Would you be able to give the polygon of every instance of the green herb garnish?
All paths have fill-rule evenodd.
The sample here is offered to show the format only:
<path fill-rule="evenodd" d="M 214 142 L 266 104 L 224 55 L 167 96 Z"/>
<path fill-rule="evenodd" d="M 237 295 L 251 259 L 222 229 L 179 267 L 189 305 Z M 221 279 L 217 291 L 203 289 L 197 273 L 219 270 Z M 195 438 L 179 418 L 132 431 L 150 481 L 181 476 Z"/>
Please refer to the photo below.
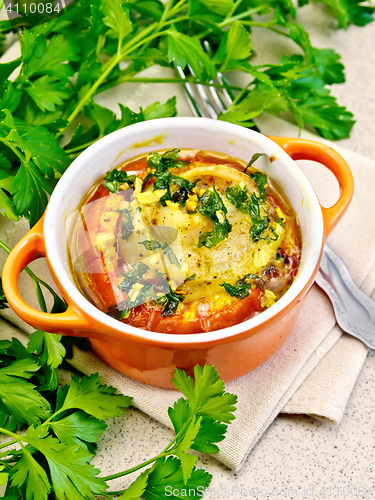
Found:
<path fill-rule="evenodd" d="M 184 283 L 191 281 L 194 281 L 196 279 L 196 275 L 195 273 L 187 277 L 184 281 Z"/>
<path fill-rule="evenodd" d="M 262 217 L 260 213 L 260 206 L 265 200 L 265 193 L 261 192 L 259 196 L 254 193 L 249 194 L 248 190 L 245 186 L 242 188 L 238 185 L 226 189 L 226 196 L 228 200 L 231 203 L 242 212 L 250 215 L 252 223 L 252 227 L 250 229 L 250 235 L 253 241 L 256 242 L 260 240 L 263 234 L 269 226 L 270 218 L 267 216 Z"/>
<path fill-rule="evenodd" d="M 165 317 L 166 316 L 172 316 L 177 313 L 177 309 L 179 304 L 184 301 L 184 295 L 177 293 L 172 290 L 166 294 L 155 299 L 154 300 L 155 305 L 163 306 L 162 313 L 161 311 L 161 316 Z"/>
<path fill-rule="evenodd" d="M 265 153 L 255 153 L 250 160 L 247 165 L 245 169 L 244 168 L 244 173 L 247 173 L 247 169 L 251 167 L 259 157 L 263 156 L 267 156 L 266 155 Z"/>
<path fill-rule="evenodd" d="M 172 175 L 169 171 L 164 171 L 156 177 L 155 181 L 153 185 L 153 190 L 164 190 L 168 191 L 160 198 L 161 205 L 166 206 L 166 201 L 168 200 L 181 202 L 181 205 L 185 205 L 188 196 L 192 191 L 198 181 L 198 180 L 192 183 L 181 177 Z M 171 196 L 171 185 L 179 186 L 179 189 L 183 189 L 186 196 L 175 195 L 175 193 Z"/>
<path fill-rule="evenodd" d="M 242 278 L 240 279 L 233 285 L 225 282 L 219 286 L 224 286 L 225 289 L 231 296 L 242 300 L 248 296 L 249 296 L 249 291 L 252 287 L 252 281 L 259 278 L 259 276 L 252 274 L 247 274 Z"/>
<path fill-rule="evenodd" d="M 150 251 L 154 251 L 160 249 L 164 255 L 165 254 L 168 258 L 170 262 L 170 263 L 176 265 L 180 270 L 181 266 L 178 260 L 176 255 L 173 250 L 167 243 L 163 241 L 151 240 L 143 240 L 145 241 L 140 241 L 139 244 L 142 245 Z"/>
<path fill-rule="evenodd" d="M 114 169 L 107 172 L 102 183 L 103 186 L 109 191 L 113 193 L 119 193 L 119 188 L 122 184 L 127 183 L 131 187 L 133 187 L 137 175 L 132 175 L 128 176 L 127 172 L 120 170 Z"/>
<path fill-rule="evenodd" d="M 127 241 L 130 235 L 133 233 L 134 229 L 132 213 L 132 209 L 125 209 L 121 212 L 124 214 L 124 220 L 121 220 L 120 227 L 121 225 L 121 237 Z"/>
<path fill-rule="evenodd" d="M 199 199 L 198 206 L 198 210 L 200 214 L 210 219 L 214 224 L 214 228 L 212 231 L 201 234 L 199 238 L 198 247 L 204 246 L 208 248 L 211 248 L 217 245 L 225 239 L 231 231 L 231 225 L 226 218 L 227 210 L 219 194 L 216 190 L 214 184 L 212 189 L 207 189 Z M 218 214 L 221 214 L 224 220 L 220 221 Z"/>
<path fill-rule="evenodd" d="M 131 265 L 131 269 L 125 274 L 123 274 L 124 280 L 117 286 L 123 293 L 127 293 L 132 289 L 133 285 L 141 281 L 144 275 L 149 269 L 147 265 L 141 262 L 137 262 Z"/>
<path fill-rule="evenodd" d="M 262 202 L 266 200 L 266 194 L 265 190 L 267 183 L 267 175 L 259 172 L 251 172 L 250 177 L 254 180 L 258 187 L 259 191 L 259 198 Z"/>

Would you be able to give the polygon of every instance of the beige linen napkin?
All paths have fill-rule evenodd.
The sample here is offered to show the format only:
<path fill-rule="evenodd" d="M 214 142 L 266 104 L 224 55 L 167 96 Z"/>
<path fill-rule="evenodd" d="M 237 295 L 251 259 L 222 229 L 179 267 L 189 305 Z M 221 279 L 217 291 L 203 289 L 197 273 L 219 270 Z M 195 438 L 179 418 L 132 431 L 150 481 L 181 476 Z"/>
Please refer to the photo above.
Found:
<path fill-rule="evenodd" d="M 330 300 L 315 284 L 311 290 L 295 327 L 285 343 L 268 361 L 251 373 L 226 385 L 227 390 L 239 395 L 235 421 L 229 426 L 226 438 L 222 443 L 216 458 L 233 470 L 238 470 L 261 435 L 280 412 L 308 414 L 332 423 L 339 423 L 351 392 L 366 356 L 367 349 L 361 342 L 345 334 L 336 324 Z M 356 283 L 369 295 L 374 294 L 375 282 L 375 231 L 368 221 L 375 220 L 375 206 L 369 186 L 375 186 L 375 162 L 334 145 L 347 160 L 354 174 L 356 185 L 354 199 L 348 211 L 330 237 L 330 244 L 346 262 Z M 133 396 L 133 406 L 141 410 L 166 425 L 171 426 L 166 410 L 180 395 L 177 391 L 157 388 L 135 381 L 117 372 L 105 364 L 93 354 L 75 349 L 71 365 L 85 373 L 99 372 L 102 382 L 115 386 L 121 393 Z M 322 199 L 331 194 L 333 183 L 320 168 L 303 166 Z M 0 235 L 12 247 L 27 229 L 25 221 L 14 223 L 1 217 L 0 224 Z M 292 125 L 273 118 L 263 123 L 264 132 L 275 134 L 274 126 L 280 135 L 296 135 Z M 30 333 L 33 329 L 25 324 L 10 310 L 2 310 L 2 315 L 24 332 Z M 20 285 L 22 292 L 30 303 L 37 304 L 28 276 L 22 276 Z M 33 270 L 45 280 L 52 282 L 43 260 L 33 263 Z M 0 326 L 0 335 L 7 336 L 9 324 L 2 322 Z"/>

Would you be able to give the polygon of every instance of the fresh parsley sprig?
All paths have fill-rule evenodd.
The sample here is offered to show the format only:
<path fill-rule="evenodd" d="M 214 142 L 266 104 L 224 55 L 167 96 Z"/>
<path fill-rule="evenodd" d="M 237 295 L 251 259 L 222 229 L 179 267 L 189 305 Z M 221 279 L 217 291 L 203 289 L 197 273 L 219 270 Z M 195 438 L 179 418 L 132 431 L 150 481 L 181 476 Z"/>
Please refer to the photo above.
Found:
<path fill-rule="evenodd" d="M 119 117 L 111 110 L 97 104 L 93 99 L 97 94 L 125 82 L 158 82 L 177 83 L 182 81 L 176 77 L 148 78 L 139 74 L 152 65 L 191 67 L 194 73 L 190 81 L 226 88 L 233 95 L 233 103 L 220 119 L 255 128 L 257 117 L 263 113 L 277 114 L 289 110 L 301 128 L 306 124 L 313 126 L 325 138 L 334 140 L 348 137 L 354 123 L 353 115 L 330 94 L 329 85 L 344 82 L 343 66 L 338 55 L 332 49 L 318 49 L 312 46 L 308 34 L 302 25 L 295 21 L 297 8 L 291 3 L 243 1 L 169 0 L 163 4 L 157 1 L 120 3 L 114 0 L 82 1 L 70 4 L 59 17 L 30 28 L 31 18 L 20 17 L 15 28 L 25 27 L 20 36 L 21 56 L 7 63 L 0 64 L 0 149 L 0 202 L 2 213 L 14 220 L 23 215 L 33 225 L 44 211 L 48 198 L 61 174 L 74 157 L 101 137 L 130 124 L 155 118 L 175 116 L 176 102 L 174 97 L 163 103 L 155 103 L 136 112 L 119 103 Z M 251 31 L 254 26 L 290 39 L 298 48 L 299 54 L 286 54 L 276 65 L 265 62 L 253 66 L 251 58 L 257 47 L 252 46 Z M 362 26 L 373 20 L 374 7 L 367 1 L 360 0 L 331 2 L 323 0 L 339 19 L 339 26 L 345 28 L 351 23 Z M 234 71 L 248 73 L 251 82 L 243 88 L 228 83 Z M 9 32 L 12 28 L 8 21 L 0 21 L 0 31 Z M 213 83 L 219 70 L 226 75 L 223 83 Z M 212 48 L 209 56 L 203 48 L 202 41 L 208 41 Z M 70 140 L 67 130 L 75 130 Z M 18 68 L 18 76 L 10 78 Z M 299 7 L 308 1 L 300 0 Z"/>
<path fill-rule="evenodd" d="M 212 479 L 209 473 L 195 467 L 197 456 L 189 453 L 190 449 L 204 452 L 213 453 L 218 451 L 217 443 L 223 440 L 228 424 L 235 418 L 233 414 L 236 409 L 237 396 L 226 392 L 224 384 L 214 367 L 206 365 L 201 368 L 198 364 L 194 369 L 194 379 L 189 376 L 182 370 L 176 369 L 172 381 L 174 385 L 185 397 L 178 400 L 174 405 L 167 410 L 176 434 L 170 444 L 158 455 L 127 471 L 104 477 L 106 481 L 118 478 L 136 471 L 148 465 L 154 465 L 150 468 L 126 490 L 109 493 L 114 494 L 122 493 L 125 495 L 136 489 L 137 495 L 148 499 L 165 497 L 165 485 L 173 486 L 173 489 L 183 490 L 195 489 L 195 495 L 191 498 L 199 498 Z M 122 498 L 134 498 L 128 496 Z"/>
<path fill-rule="evenodd" d="M 196 494 L 195 498 L 199 498 L 210 482 L 211 476 L 202 469 L 195 469 L 197 456 L 189 453 L 190 449 L 211 453 L 218 452 L 217 443 L 223 439 L 228 425 L 234 418 L 236 396 L 225 392 L 225 387 L 213 366 L 195 367 L 193 380 L 180 370 L 176 370 L 172 382 L 184 395 L 168 411 L 176 434 L 172 441 L 161 453 L 130 469 L 105 477 L 98 477 L 99 471 L 92 466 L 91 461 L 95 451 L 97 440 L 107 427 L 106 420 L 122 414 L 132 401 L 130 397 L 116 394 L 114 388 L 100 384 L 98 374 L 80 377 L 73 375 L 70 384 L 58 389 L 55 398 L 50 402 L 31 381 L 37 372 L 44 368 L 40 364 L 41 358 L 33 354 L 15 339 L 0 342 L 1 363 L 0 370 L 0 432 L 11 439 L 0 445 L 0 481 L 6 485 L 5 498 L 30 498 L 37 500 L 46 500 L 50 493 L 60 500 L 67 498 L 78 500 L 93 499 L 97 495 L 113 496 L 120 495 L 123 500 L 142 497 L 147 499 L 164 497 L 166 484 L 178 489 L 195 488 Z M 107 491 L 109 481 L 144 468 L 152 464 L 125 491 Z M 21 424 L 27 425 L 26 433 L 16 432 Z M 12 397 L 7 389 L 12 388 Z"/>

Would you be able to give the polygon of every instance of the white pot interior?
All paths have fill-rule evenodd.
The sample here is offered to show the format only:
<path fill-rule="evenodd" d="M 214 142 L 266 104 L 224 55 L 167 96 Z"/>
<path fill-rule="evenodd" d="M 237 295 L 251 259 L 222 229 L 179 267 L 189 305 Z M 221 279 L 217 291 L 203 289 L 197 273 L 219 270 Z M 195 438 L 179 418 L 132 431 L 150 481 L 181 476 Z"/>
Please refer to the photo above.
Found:
<path fill-rule="evenodd" d="M 113 133 L 97 142 L 85 151 L 72 163 L 59 182 L 50 200 L 45 219 L 44 227 L 47 255 L 63 287 L 76 304 L 100 322 L 138 337 L 176 341 L 186 345 L 194 338 L 194 342 L 213 340 L 233 335 L 249 329 L 276 314 L 302 290 L 311 276 L 318 262 L 322 246 L 323 224 L 321 208 L 313 189 L 300 169 L 278 145 L 266 137 L 258 133 L 226 122 L 201 118 L 167 118 L 133 125 Z M 147 152 L 174 148 L 208 150 L 226 154 L 244 161 L 248 162 L 254 153 L 267 153 L 258 159 L 255 166 L 266 173 L 277 182 L 286 195 L 298 216 L 302 232 L 302 257 L 298 276 L 286 294 L 273 306 L 259 315 L 241 324 L 222 330 L 194 335 L 161 334 L 137 329 L 117 321 L 95 308 L 79 291 L 75 286 L 69 271 L 67 252 L 67 243 L 70 220 L 85 193 L 104 173 L 125 160 Z M 272 156 L 276 159 L 271 162 L 268 158 Z"/>

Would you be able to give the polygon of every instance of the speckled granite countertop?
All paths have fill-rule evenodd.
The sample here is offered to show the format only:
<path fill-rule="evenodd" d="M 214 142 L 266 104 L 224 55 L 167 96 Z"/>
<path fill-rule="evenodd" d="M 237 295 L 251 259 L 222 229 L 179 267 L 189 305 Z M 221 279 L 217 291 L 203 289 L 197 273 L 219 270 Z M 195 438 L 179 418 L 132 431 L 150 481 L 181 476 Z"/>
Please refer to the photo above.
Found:
<path fill-rule="evenodd" d="M 307 417 L 279 416 L 262 436 L 240 471 L 235 474 L 210 456 L 201 455 L 197 464 L 203 467 L 214 476 L 210 488 L 204 496 L 211 499 L 252 497 L 257 498 L 364 498 L 368 499 L 375 498 L 375 355 L 372 351 L 367 358 L 347 407 L 345 416 L 337 428 Z M 315 4 L 302 9 L 300 19 L 309 31 L 313 45 L 322 48 L 334 48 L 341 56 L 346 69 L 346 83 L 335 86 L 334 92 L 340 103 L 348 107 L 354 114 L 357 121 L 350 138 L 338 144 L 375 160 L 375 22 L 363 28 L 352 26 L 347 30 L 335 31 L 335 19 L 328 15 L 321 5 Z M 167 445 L 172 436 L 172 432 L 139 411 L 131 409 L 125 416 L 110 422 L 104 437 L 100 440 L 98 453 L 93 462 L 106 474 L 115 472 L 121 462 L 121 469 L 131 467 L 156 454 Z M 274 52 L 277 61 L 284 48 L 279 45 L 268 49 Z M 132 478 L 128 477 L 110 487 L 126 487 Z"/>

